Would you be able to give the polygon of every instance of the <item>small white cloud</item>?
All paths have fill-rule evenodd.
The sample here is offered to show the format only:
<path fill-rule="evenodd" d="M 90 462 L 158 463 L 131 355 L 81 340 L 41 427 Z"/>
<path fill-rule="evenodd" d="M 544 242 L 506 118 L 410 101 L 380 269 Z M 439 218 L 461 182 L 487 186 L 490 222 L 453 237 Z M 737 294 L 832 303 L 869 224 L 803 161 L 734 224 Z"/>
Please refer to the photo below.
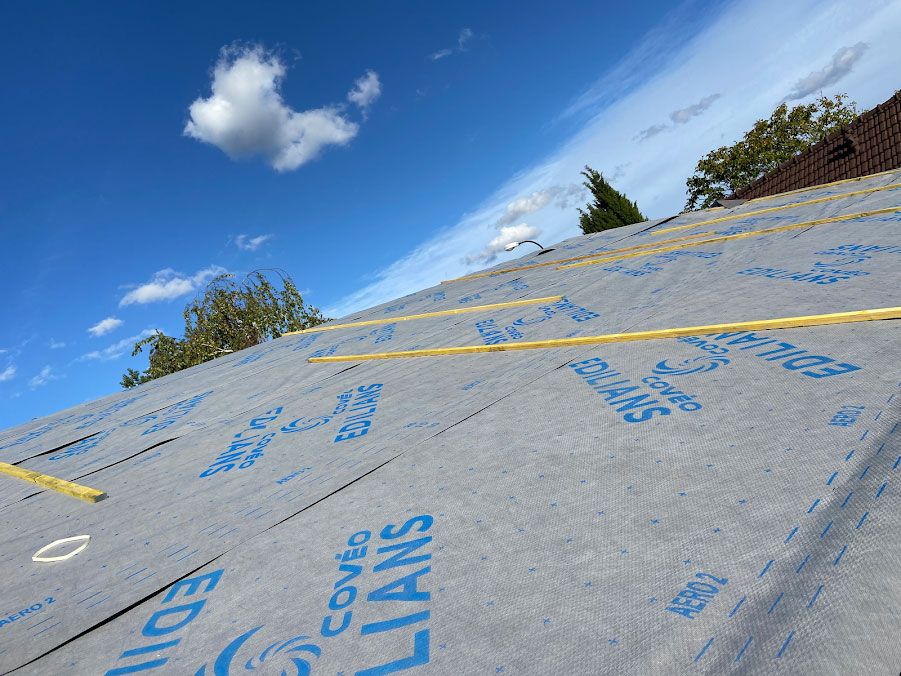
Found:
<path fill-rule="evenodd" d="M 497 227 L 502 227 L 522 218 L 524 216 L 544 208 L 553 198 L 555 193 L 553 189 L 537 191 L 526 197 L 522 197 L 515 200 L 507 205 L 504 215 L 497 222 Z"/>
<path fill-rule="evenodd" d="M 466 43 L 470 41 L 473 37 L 473 31 L 469 28 L 462 28 L 458 36 L 458 51 L 466 51 Z"/>
<path fill-rule="evenodd" d="M 541 234 L 541 230 L 525 223 L 514 226 L 504 226 L 499 234 L 489 241 L 485 247 L 480 253 L 473 255 L 468 255 L 465 259 L 466 265 L 481 264 L 485 264 L 493 262 L 496 258 L 498 253 L 504 250 L 505 246 L 510 243 L 534 238 Z"/>
<path fill-rule="evenodd" d="M 280 172 L 293 170 L 316 157 L 323 148 L 329 145 L 345 145 L 358 134 L 358 125 L 342 116 L 342 106 L 333 105 L 299 112 L 286 105 L 279 90 L 287 69 L 277 54 L 265 51 L 262 46 L 224 47 L 213 71 L 210 97 L 196 99 L 189 107 L 190 118 L 183 131 L 185 135 L 218 147 L 235 160 L 261 154 L 272 168 Z M 371 88 L 359 96 L 371 95 Z"/>
<path fill-rule="evenodd" d="M 655 124 L 639 132 L 632 140 L 644 141 L 660 133 L 669 129 L 668 125 L 664 124 Z"/>
<path fill-rule="evenodd" d="M 498 220 L 495 227 L 501 228 L 520 219 L 524 216 L 542 209 L 555 200 L 555 204 L 561 208 L 567 208 L 572 198 L 581 196 L 585 191 L 584 186 L 577 184 L 566 186 L 556 186 L 543 190 L 534 192 L 528 196 L 519 198 L 508 204 L 503 215 Z"/>
<path fill-rule="evenodd" d="M 155 273 L 149 282 L 140 285 L 128 292 L 120 301 L 119 307 L 135 304 L 143 304 L 176 298 L 193 292 L 205 285 L 214 277 L 227 272 L 227 270 L 219 266 L 213 265 L 208 268 L 197 272 L 192 276 L 186 276 L 169 268 L 161 270 Z"/>
<path fill-rule="evenodd" d="M 663 132 L 671 130 L 677 125 L 686 124 L 692 119 L 703 114 L 717 99 L 721 98 L 721 94 L 716 93 L 703 98 L 697 103 L 681 109 L 674 110 L 669 114 L 669 118 L 674 123 L 672 127 L 663 123 L 653 125 L 640 131 L 633 139 L 641 142 L 653 137 Z"/>
<path fill-rule="evenodd" d="M 455 52 L 463 52 L 468 51 L 467 43 L 471 41 L 474 36 L 473 31 L 469 28 L 462 28 L 458 35 L 456 48 L 445 48 L 431 54 L 427 57 L 433 60 L 439 60 L 447 57 L 451 55 Z"/>
<path fill-rule="evenodd" d="M 142 339 L 155 333 L 158 330 L 145 329 L 139 334 L 125 338 L 101 350 L 92 351 L 81 356 L 77 361 L 90 360 L 94 360 L 107 361 L 116 359 L 127 353 L 130 354 L 135 344 Z"/>
<path fill-rule="evenodd" d="M 453 54 L 453 49 L 443 49 L 429 55 L 429 58 L 433 60 L 438 60 L 444 58 Z"/>
<path fill-rule="evenodd" d="M 381 94 L 381 85 L 377 73 L 369 69 L 364 76 L 356 80 L 354 88 L 347 95 L 347 99 L 358 106 L 365 112 L 371 105 Z"/>
<path fill-rule="evenodd" d="M 248 238 L 246 234 L 241 234 L 236 237 L 235 242 L 236 246 L 241 249 L 247 251 L 255 251 L 266 241 L 272 238 L 272 234 L 261 235 L 253 238 Z"/>
<path fill-rule="evenodd" d="M 11 380 L 15 376 L 16 370 L 15 366 L 9 365 L 0 375 L 0 382 Z"/>
<path fill-rule="evenodd" d="M 66 347 L 66 343 L 60 341 L 58 342 L 51 338 L 50 341 L 49 345 L 50 349 L 58 349 Z"/>
<path fill-rule="evenodd" d="M 52 368 L 48 365 L 42 369 L 40 373 L 29 380 L 29 387 L 34 388 L 43 385 L 50 381 L 55 380 L 60 377 L 52 373 Z"/>
<path fill-rule="evenodd" d="M 88 329 L 88 332 L 97 337 L 101 336 L 114 330 L 125 323 L 124 321 L 113 317 L 107 317 Z"/>
<path fill-rule="evenodd" d="M 709 108 L 712 103 L 721 97 L 720 93 L 715 93 L 702 99 L 697 103 L 681 109 L 671 112 L 669 116 L 672 122 L 676 124 L 684 124 L 693 118 L 703 114 Z"/>
<path fill-rule="evenodd" d="M 812 72 L 797 82 L 791 92 L 786 96 L 786 100 L 794 100 L 804 98 L 836 83 L 845 76 L 850 73 L 854 65 L 861 57 L 868 47 L 867 43 L 859 42 L 854 45 L 840 48 L 833 56 L 831 62 L 821 70 Z"/>

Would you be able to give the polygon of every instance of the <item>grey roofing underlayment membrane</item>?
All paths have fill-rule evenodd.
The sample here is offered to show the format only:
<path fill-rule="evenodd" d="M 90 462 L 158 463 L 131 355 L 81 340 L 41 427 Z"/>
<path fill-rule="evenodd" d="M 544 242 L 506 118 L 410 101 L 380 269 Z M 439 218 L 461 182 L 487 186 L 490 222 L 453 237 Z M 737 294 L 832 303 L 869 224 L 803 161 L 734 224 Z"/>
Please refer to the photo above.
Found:
<path fill-rule="evenodd" d="M 531 254 L 498 270 L 710 232 L 733 234 L 898 206 L 899 211 L 563 270 L 547 266 L 440 285 L 342 319 L 353 322 L 557 295 L 566 301 L 289 336 L 0 433 L 0 460 L 105 491 L 110 498 L 94 505 L 0 474 L 0 674 L 166 674 L 222 676 L 250 673 L 339 675 L 426 674 L 897 674 L 901 668 L 901 444 L 898 321 L 881 321 L 576 347 L 356 362 L 307 363 L 308 357 L 593 335 L 899 306 L 901 186 L 662 234 L 668 228 L 901 183 L 900 172 L 571 239 L 538 256 Z M 34 563 L 30 555 L 55 539 L 90 534 L 88 548 L 64 562 Z"/>

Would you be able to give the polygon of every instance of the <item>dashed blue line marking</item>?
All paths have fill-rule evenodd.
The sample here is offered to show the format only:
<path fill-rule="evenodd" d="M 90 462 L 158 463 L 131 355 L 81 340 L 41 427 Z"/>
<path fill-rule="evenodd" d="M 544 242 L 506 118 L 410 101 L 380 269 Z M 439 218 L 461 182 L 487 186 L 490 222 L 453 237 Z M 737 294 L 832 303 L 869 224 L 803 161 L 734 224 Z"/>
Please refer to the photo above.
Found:
<path fill-rule="evenodd" d="M 880 454 L 883 449 L 885 445 L 885 443 L 884 443 L 880 445 L 876 452 L 876 455 Z"/>
<path fill-rule="evenodd" d="M 42 624 L 48 621 L 54 617 L 55 616 L 51 616 L 43 620 L 42 620 L 35 624 L 26 628 L 29 630 L 33 629 L 41 624 Z"/>
<path fill-rule="evenodd" d="M 78 602 L 76 603 L 80 604 L 102 593 L 103 592 L 97 592 L 89 596 L 82 599 Z"/>
<path fill-rule="evenodd" d="M 838 556 L 835 560 L 833 566 L 837 566 L 840 560 L 845 552 L 847 548 L 846 544 L 842 549 Z"/>
<path fill-rule="evenodd" d="M 820 498 L 817 498 L 813 503 L 809 509 L 807 513 L 810 514 L 820 502 Z"/>
<path fill-rule="evenodd" d="M 794 534 L 798 531 L 799 527 L 796 526 L 791 532 L 785 540 L 784 542 L 787 543 L 790 541 Z"/>
<path fill-rule="evenodd" d="M 869 511 L 868 511 L 864 513 L 855 529 L 860 529 L 865 520 L 869 513 Z"/>
<path fill-rule="evenodd" d="M 870 468 L 869 464 L 864 470 L 860 476 L 859 479 L 862 480 Z"/>
<path fill-rule="evenodd" d="M 867 435 L 869 431 L 869 429 L 867 429 L 861 437 L 860 439 L 862 442 Z"/>
<path fill-rule="evenodd" d="M 892 470 L 896 469 L 899 463 L 900 461 L 901 463 L 901 457 L 900 455 L 894 464 Z"/>
<path fill-rule="evenodd" d="M 769 610 L 767 614 L 772 614 L 772 613 L 776 606 L 784 595 L 784 592 L 780 592 L 780 593 Z"/>
<path fill-rule="evenodd" d="M 730 613 L 729 616 L 730 617 L 734 616 L 742 604 L 743 604 L 747 597 L 743 596 L 742 598 L 733 609 Z"/>
<path fill-rule="evenodd" d="M 34 634 L 35 637 L 61 624 L 61 621 L 49 626 Z"/>
<path fill-rule="evenodd" d="M 796 631 L 791 631 L 786 640 L 777 654 L 776 658 L 781 658 L 783 654 L 787 648 L 795 632 Z"/>
<path fill-rule="evenodd" d="M 750 636 L 748 640 L 744 646 L 738 654 L 735 659 L 734 662 L 738 662 L 752 641 L 754 636 Z"/>
<path fill-rule="evenodd" d="M 811 608 L 824 587 L 825 586 L 821 584 L 815 592 L 807 606 L 809 608 Z"/>
<path fill-rule="evenodd" d="M 177 561 L 181 561 L 187 558 L 197 552 L 198 550 L 195 549 L 195 550 L 188 554 L 178 559 L 177 560 Z"/>
<path fill-rule="evenodd" d="M 694 659 L 696 663 L 702 656 L 713 642 L 715 637 L 711 637 L 698 654 Z"/>
<path fill-rule="evenodd" d="M 896 423 L 890 431 L 890 434 L 893 434 L 897 428 L 900 423 Z"/>
<path fill-rule="evenodd" d="M 890 403 L 894 396 L 895 396 L 893 392 L 888 399 L 886 403 Z"/>
<path fill-rule="evenodd" d="M 853 494 L 852 490 L 846 497 L 840 507 L 844 508 L 850 498 Z"/>
<path fill-rule="evenodd" d="M 846 463 L 852 457 L 855 451 L 855 449 L 852 449 L 845 459 Z"/>
<path fill-rule="evenodd" d="M 166 556 L 169 558 L 187 549 L 189 547 L 185 546 Z"/>
<path fill-rule="evenodd" d="M 108 596 L 88 606 L 87 607 L 87 608 L 91 608 L 102 603 L 112 597 L 109 594 Z"/>
<path fill-rule="evenodd" d="M 123 579 L 130 579 L 130 578 L 147 570 L 146 566 L 140 570 L 133 573 L 128 576 L 127 576 Z"/>
<path fill-rule="evenodd" d="M 821 533 L 820 537 L 823 538 L 831 527 L 834 521 L 830 521 L 827 525 L 823 532 Z"/>
<path fill-rule="evenodd" d="M 762 578 L 774 561 L 775 560 L 770 560 L 765 566 L 761 573 L 759 574 L 758 578 Z"/>
<path fill-rule="evenodd" d="M 833 473 L 833 475 L 827 480 L 826 484 L 827 486 L 831 485 L 832 481 L 838 476 L 839 472 L 837 471 Z"/>
<path fill-rule="evenodd" d="M 874 499 L 878 499 L 880 495 L 881 495 L 887 484 L 888 483 L 883 483 L 879 490 L 878 491 Z"/>
<path fill-rule="evenodd" d="M 800 565 L 796 570 L 796 574 L 799 574 L 809 559 L 810 558 L 810 554 L 808 554 L 804 559 Z"/>

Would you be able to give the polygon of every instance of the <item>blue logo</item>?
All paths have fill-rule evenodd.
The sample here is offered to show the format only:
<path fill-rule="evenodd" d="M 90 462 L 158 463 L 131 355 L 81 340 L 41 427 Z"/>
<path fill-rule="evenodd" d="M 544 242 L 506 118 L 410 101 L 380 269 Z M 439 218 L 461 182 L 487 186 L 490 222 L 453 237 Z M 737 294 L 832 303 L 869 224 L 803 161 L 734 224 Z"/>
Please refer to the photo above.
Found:
<path fill-rule="evenodd" d="M 656 374 L 675 375 L 684 375 L 707 372 L 715 369 L 722 365 L 730 364 L 730 360 L 722 357 L 711 357 L 706 355 L 682 361 L 679 365 L 673 366 L 669 365 L 666 360 L 659 362 L 651 371 Z"/>
<path fill-rule="evenodd" d="M 327 423 L 331 420 L 331 416 L 317 416 L 319 417 L 305 418 L 302 417 L 282 427 L 281 432 L 288 433 L 305 431 Z"/>
<path fill-rule="evenodd" d="M 251 658 L 244 664 L 243 671 L 239 665 L 236 671 L 230 671 L 232 663 L 241 647 L 264 625 L 260 625 L 235 639 L 225 647 L 215 660 L 212 672 L 208 674 L 206 663 L 193 676 L 234 676 L 239 672 L 254 671 L 266 664 L 274 665 L 274 670 L 266 669 L 264 673 L 280 674 L 280 676 L 309 676 L 311 669 L 310 661 L 300 654 L 311 655 L 317 659 L 321 656 L 321 647 L 311 643 L 303 643 L 310 636 L 299 636 L 284 642 L 276 642 L 265 649 L 258 658 Z"/>

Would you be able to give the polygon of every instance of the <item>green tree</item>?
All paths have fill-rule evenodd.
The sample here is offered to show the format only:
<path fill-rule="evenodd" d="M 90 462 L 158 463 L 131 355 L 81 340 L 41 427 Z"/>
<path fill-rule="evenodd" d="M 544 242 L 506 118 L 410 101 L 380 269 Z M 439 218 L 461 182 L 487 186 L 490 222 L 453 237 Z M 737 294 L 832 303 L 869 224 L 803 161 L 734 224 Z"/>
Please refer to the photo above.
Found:
<path fill-rule="evenodd" d="M 581 173 L 587 180 L 582 184 L 591 191 L 594 201 L 586 205 L 586 210 L 578 209 L 580 216 L 580 224 L 583 234 L 598 232 L 647 220 L 639 211 L 636 202 L 630 201 L 621 193 L 614 189 L 603 177 L 600 173 L 586 165 L 585 169 Z"/>
<path fill-rule="evenodd" d="M 169 336 L 159 331 L 135 344 L 132 356 L 139 354 L 145 346 L 149 346 L 149 367 L 142 373 L 129 367 L 119 383 L 127 389 L 137 385 L 263 342 L 289 332 L 309 328 L 327 321 L 318 309 L 304 302 L 291 277 L 281 269 L 269 269 L 280 278 L 282 288 L 273 285 L 260 269 L 247 274 L 239 284 L 235 283 L 231 274 L 218 275 L 207 285 L 202 298 L 197 298 L 184 309 L 185 330 L 181 338 Z"/>
<path fill-rule="evenodd" d="M 686 211 L 711 207 L 717 200 L 735 192 L 832 133 L 855 120 L 860 114 L 854 101 L 849 102 L 847 94 L 840 93 L 831 98 L 822 96 L 813 103 L 790 108 L 784 103 L 776 108 L 769 119 L 758 120 L 742 139 L 730 146 L 724 146 L 710 152 L 700 159 L 692 176 L 686 180 L 687 190 Z"/>

